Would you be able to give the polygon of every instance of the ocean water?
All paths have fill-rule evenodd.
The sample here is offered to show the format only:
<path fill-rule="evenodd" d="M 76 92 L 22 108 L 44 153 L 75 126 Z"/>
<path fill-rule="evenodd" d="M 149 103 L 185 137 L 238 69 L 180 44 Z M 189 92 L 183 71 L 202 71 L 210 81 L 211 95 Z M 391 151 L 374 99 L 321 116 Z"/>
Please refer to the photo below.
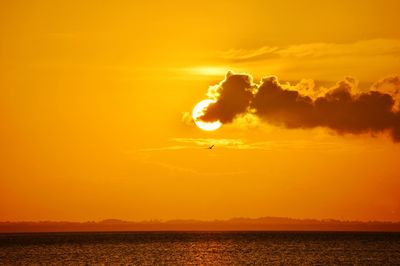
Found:
<path fill-rule="evenodd" d="M 304 232 L 103 232 L 101 233 L 40 233 L 18 234 L 0 234 L 0 265 L 400 265 L 400 234 L 396 233 Z"/>

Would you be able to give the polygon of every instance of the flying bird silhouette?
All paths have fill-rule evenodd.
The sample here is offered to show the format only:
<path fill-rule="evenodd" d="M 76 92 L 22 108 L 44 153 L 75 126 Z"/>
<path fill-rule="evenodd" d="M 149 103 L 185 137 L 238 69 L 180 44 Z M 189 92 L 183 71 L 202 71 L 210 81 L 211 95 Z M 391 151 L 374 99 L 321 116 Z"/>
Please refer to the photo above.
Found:
<path fill-rule="evenodd" d="M 210 146 L 206 149 L 211 149 L 209 150 L 214 149 L 212 148 L 216 145 L 212 145 Z"/>

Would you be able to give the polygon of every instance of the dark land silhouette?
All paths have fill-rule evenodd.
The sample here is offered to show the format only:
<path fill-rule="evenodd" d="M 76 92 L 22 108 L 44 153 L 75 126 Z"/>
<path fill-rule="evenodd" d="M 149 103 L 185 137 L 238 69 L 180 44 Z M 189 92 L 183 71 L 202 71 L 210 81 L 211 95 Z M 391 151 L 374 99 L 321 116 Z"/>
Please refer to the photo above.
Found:
<path fill-rule="evenodd" d="M 0 233 L 37 232 L 69 232 L 100 231 L 345 231 L 400 232 L 400 222 L 392 222 L 372 221 L 368 222 L 356 221 L 345 221 L 329 219 L 328 220 L 306 219 L 298 219 L 275 217 L 262 217 L 260 218 L 234 218 L 227 220 L 201 221 L 197 220 L 173 220 L 165 221 L 155 220 L 136 222 L 126 221 L 114 219 L 110 219 L 97 222 L 92 221 L 84 222 L 49 221 L 27 222 L 23 221 L 19 222 L 0 222 Z"/>

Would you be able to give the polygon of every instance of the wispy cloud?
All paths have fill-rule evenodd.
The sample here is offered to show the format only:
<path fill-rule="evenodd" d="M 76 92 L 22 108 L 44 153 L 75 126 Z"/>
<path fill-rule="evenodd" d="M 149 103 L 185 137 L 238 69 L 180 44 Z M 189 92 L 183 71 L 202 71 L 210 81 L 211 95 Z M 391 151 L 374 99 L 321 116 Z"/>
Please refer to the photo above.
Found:
<path fill-rule="evenodd" d="M 187 145 L 172 145 L 153 148 L 145 148 L 137 150 L 139 152 L 151 152 L 172 151 L 176 151 L 199 150 L 199 148 L 206 148 L 210 145 L 215 145 L 216 149 L 247 150 L 272 151 L 304 150 L 324 151 L 328 152 L 333 150 L 338 151 L 343 150 L 344 146 L 335 142 L 324 140 L 306 140 L 302 139 L 290 140 L 275 140 L 255 142 L 250 142 L 243 139 L 213 138 L 174 138 L 170 141 L 177 143 L 183 143 Z M 353 145 L 352 149 L 354 149 L 358 145 Z M 347 143 L 345 147 L 350 147 Z M 167 165 L 163 165 L 167 168 Z"/>
<path fill-rule="evenodd" d="M 136 150 L 139 152 L 146 152 L 169 151 L 177 151 L 184 150 L 197 149 L 200 147 L 207 147 L 210 145 L 214 145 L 220 148 L 237 149 L 252 149 L 256 148 L 248 144 L 242 139 L 212 138 L 172 138 L 170 142 L 178 143 L 182 143 L 186 145 L 170 145 L 159 147 L 143 148 Z"/>
<path fill-rule="evenodd" d="M 146 149 L 141 149 L 136 152 L 127 152 L 132 158 L 134 160 L 142 164 L 149 165 L 164 169 L 167 171 L 184 173 L 193 176 L 227 176 L 238 175 L 247 173 L 247 171 L 211 171 L 199 169 L 193 165 L 189 166 L 185 164 L 180 165 L 167 161 L 165 157 L 160 157 L 156 155 L 148 153 L 141 153 L 144 152 L 169 151 L 183 150 L 194 149 L 200 149 L 196 144 L 191 146 L 167 146 L 158 148 Z"/>
<path fill-rule="evenodd" d="M 198 146 L 205 146 L 214 145 L 225 148 L 236 149 L 242 149 L 249 148 L 251 147 L 247 144 L 246 144 L 244 140 L 240 139 L 236 139 L 218 138 L 220 139 L 212 138 L 173 138 L 172 141 L 183 143 L 186 143 Z"/>
<path fill-rule="evenodd" d="M 176 145 L 172 145 L 170 146 L 160 147 L 152 148 L 148 148 L 138 149 L 138 151 L 144 152 L 161 151 L 168 151 L 179 150 L 183 150 L 192 148 L 194 147 L 188 146 Z"/>
<path fill-rule="evenodd" d="M 323 57 L 368 56 L 382 56 L 386 55 L 393 56 L 400 56 L 400 40 L 392 39 L 375 39 L 349 43 L 311 43 L 287 46 L 280 47 L 276 46 L 265 46 L 255 49 L 233 49 L 221 52 L 220 57 L 229 61 L 236 62 L 247 62 L 263 60 L 264 59 L 280 57 L 287 58 L 319 58 Z"/>
<path fill-rule="evenodd" d="M 327 42 L 297 44 L 284 46 L 270 46 L 266 45 L 253 49 L 232 49 L 218 52 L 213 59 L 222 64 L 232 66 L 232 70 L 243 72 L 278 74 L 285 80 L 293 80 L 305 78 L 312 78 L 316 80 L 333 81 L 348 75 L 356 77 L 363 82 L 372 82 L 385 76 L 398 74 L 398 69 L 400 69 L 400 39 L 373 39 L 346 43 L 325 43 Z M 261 76 L 256 76 L 256 78 L 261 78 Z"/>
<path fill-rule="evenodd" d="M 212 172 L 197 170 L 197 169 L 179 166 L 174 164 L 157 161 L 152 161 L 148 160 L 143 162 L 145 163 L 161 167 L 167 170 L 175 172 L 180 172 L 194 175 L 199 176 L 209 176 L 238 175 L 246 173 L 248 172 L 244 171 L 212 171 Z"/>

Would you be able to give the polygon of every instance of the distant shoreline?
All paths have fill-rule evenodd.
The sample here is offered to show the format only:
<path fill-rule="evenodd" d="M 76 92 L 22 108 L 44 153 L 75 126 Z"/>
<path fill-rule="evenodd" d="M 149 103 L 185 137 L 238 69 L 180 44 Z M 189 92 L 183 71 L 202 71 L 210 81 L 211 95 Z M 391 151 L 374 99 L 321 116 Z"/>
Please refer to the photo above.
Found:
<path fill-rule="evenodd" d="M 275 232 L 279 231 L 288 232 L 386 232 L 400 232 L 400 222 L 387 222 L 373 221 L 369 222 L 351 221 L 329 220 L 303 219 L 297 219 L 273 217 L 252 218 L 235 218 L 228 220 L 202 221 L 192 220 L 152 221 L 133 222 L 112 219 L 96 222 L 61 222 L 49 221 L 29 222 L 25 221 L 19 222 L 0 222 L 0 233 L 59 232 L 158 232 L 163 231 L 167 232 L 178 231 L 182 232 L 199 231 L 236 231 L 240 232 L 251 231 Z"/>

